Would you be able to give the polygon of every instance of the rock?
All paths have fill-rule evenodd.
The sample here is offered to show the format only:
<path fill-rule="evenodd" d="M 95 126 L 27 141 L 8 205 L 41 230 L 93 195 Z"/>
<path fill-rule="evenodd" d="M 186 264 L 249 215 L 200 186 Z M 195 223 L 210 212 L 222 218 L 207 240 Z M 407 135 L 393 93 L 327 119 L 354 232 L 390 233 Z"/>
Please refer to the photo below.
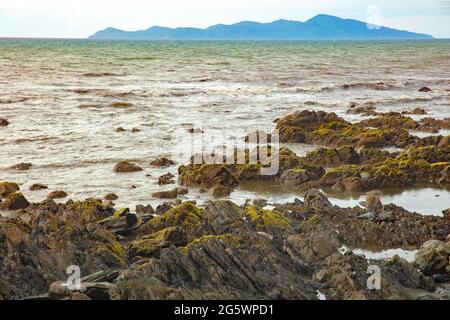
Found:
<path fill-rule="evenodd" d="M 124 132 L 127 130 L 123 129 L 125 128 L 119 127 L 114 130 L 117 132 Z"/>
<path fill-rule="evenodd" d="M 363 203 L 363 206 L 370 212 L 372 212 L 376 214 L 376 215 L 380 214 L 383 209 L 383 206 L 381 202 L 379 194 L 376 192 L 369 192 L 366 199 Z"/>
<path fill-rule="evenodd" d="M 13 193 L 20 190 L 20 189 L 19 185 L 13 182 L 0 182 L 0 198 L 4 198 Z"/>
<path fill-rule="evenodd" d="M 15 165 L 9 168 L 13 170 L 24 171 L 29 170 L 32 166 L 32 164 L 30 163 L 21 163 L 16 165 Z"/>
<path fill-rule="evenodd" d="M 140 226 L 140 222 L 136 214 L 130 213 L 130 210 L 127 208 L 123 208 L 116 211 L 113 216 L 97 222 L 99 224 L 115 234 L 122 236 L 126 236 L 130 234 Z"/>
<path fill-rule="evenodd" d="M 56 199 L 60 199 L 65 198 L 69 195 L 64 191 L 54 191 L 47 195 L 47 199 L 52 199 L 50 200 Z"/>
<path fill-rule="evenodd" d="M 352 164 L 360 164 L 360 156 L 353 147 L 345 146 L 338 149 L 319 148 L 311 152 L 306 155 L 306 160 L 310 163 L 318 165 L 322 165 L 326 167 L 331 167 L 339 165 Z"/>
<path fill-rule="evenodd" d="M 113 170 L 117 173 L 127 173 L 143 171 L 143 169 L 137 165 L 131 162 L 127 161 L 121 161 L 114 166 Z"/>
<path fill-rule="evenodd" d="M 177 191 L 177 195 L 186 195 L 190 192 L 189 191 L 187 188 L 179 187 L 174 189 Z"/>
<path fill-rule="evenodd" d="M 207 192 L 211 195 L 215 197 L 227 197 L 231 194 L 232 190 L 230 188 L 222 186 L 214 186 Z"/>
<path fill-rule="evenodd" d="M 30 186 L 29 190 L 31 191 L 35 191 L 39 190 L 48 189 L 48 186 L 42 184 L 36 183 L 38 184 L 32 184 L 34 185 Z"/>
<path fill-rule="evenodd" d="M 323 111 L 311 111 L 306 110 L 302 111 L 299 111 L 277 120 L 277 130 L 279 130 L 280 137 L 280 141 L 286 143 L 304 143 L 307 137 L 307 134 L 312 131 L 317 129 L 320 125 L 340 121 L 344 122 L 344 120 L 333 113 L 327 113 Z"/>
<path fill-rule="evenodd" d="M 164 175 L 160 177 L 159 176 L 158 183 L 159 185 L 163 185 L 174 184 L 175 182 L 173 178 L 175 178 L 174 174 L 168 173 Z"/>
<path fill-rule="evenodd" d="M 0 116 L 0 127 L 3 126 L 8 126 L 9 124 L 8 120 L 4 118 L 1 118 Z"/>
<path fill-rule="evenodd" d="M 361 114 L 367 116 L 375 116 L 379 113 L 375 110 L 377 109 L 373 106 L 363 106 L 359 107 L 353 106 L 345 112 L 348 114 Z"/>
<path fill-rule="evenodd" d="M 226 166 L 218 164 L 207 164 L 203 165 L 195 165 L 179 166 L 179 173 L 180 183 L 185 186 L 196 186 L 211 187 L 216 185 L 220 185 L 231 188 L 236 187 L 239 183 L 239 179 Z"/>
<path fill-rule="evenodd" d="M 196 133 L 200 133 L 198 134 L 205 133 L 199 128 L 190 128 L 186 131 L 189 131 L 187 132 L 192 134 Z"/>
<path fill-rule="evenodd" d="M 133 133 L 137 133 L 141 131 L 139 128 L 132 128 L 131 132 Z"/>
<path fill-rule="evenodd" d="M 153 198 L 162 199 L 176 199 L 178 195 L 178 193 L 177 189 L 173 189 L 169 191 L 162 191 L 154 193 L 152 195 Z"/>
<path fill-rule="evenodd" d="M 331 208 L 332 206 L 331 202 L 327 199 L 327 198 L 320 190 L 316 189 L 312 189 L 305 193 L 304 205 L 306 208 L 311 209 L 321 210 L 322 209 Z"/>
<path fill-rule="evenodd" d="M 176 164 L 171 160 L 170 159 L 163 157 L 156 159 L 151 162 L 150 163 L 151 166 L 158 167 L 166 167 Z"/>
<path fill-rule="evenodd" d="M 404 114 L 419 115 L 425 115 L 428 113 L 422 108 L 416 107 L 418 108 L 413 109 L 413 110 L 401 112 Z"/>
<path fill-rule="evenodd" d="M 23 209 L 27 208 L 30 204 L 27 200 L 23 195 L 22 193 L 18 192 L 13 192 L 15 193 L 11 193 L 1 202 L 0 203 L 0 210 L 16 210 Z"/>
<path fill-rule="evenodd" d="M 111 201 L 119 199 L 119 197 L 114 193 L 111 193 L 107 194 L 104 198 L 105 200 L 109 200 Z"/>
<path fill-rule="evenodd" d="M 417 91 L 422 92 L 428 92 L 432 91 L 430 88 L 426 87 L 422 87 Z"/>
<path fill-rule="evenodd" d="M 415 263 L 420 270 L 426 275 L 430 276 L 438 274 L 444 274 L 448 271 L 445 269 L 449 266 L 450 248 L 450 244 L 441 241 L 435 240 L 431 240 L 424 243 L 417 253 Z"/>
<path fill-rule="evenodd" d="M 135 212 L 136 210 L 136 214 L 140 215 L 147 214 L 154 214 L 155 212 L 152 206 L 150 205 L 145 206 L 143 205 L 136 205 Z"/>
<path fill-rule="evenodd" d="M 316 175 L 316 174 L 305 169 L 297 168 L 298 169 L 285 170 L 281 176 L 280 180 L 282 183 L 296 186 L 299 186 L 307 182 L 311 181 L 318 180 L 320 177 Z"/>

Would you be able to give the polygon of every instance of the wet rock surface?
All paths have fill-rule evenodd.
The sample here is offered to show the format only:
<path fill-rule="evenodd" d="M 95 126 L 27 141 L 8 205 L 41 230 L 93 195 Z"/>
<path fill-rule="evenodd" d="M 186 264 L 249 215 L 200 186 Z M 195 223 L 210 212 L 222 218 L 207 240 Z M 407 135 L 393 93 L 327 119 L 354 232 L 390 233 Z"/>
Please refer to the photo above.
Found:
<path fill-rule="evenodd" d="M 127 161 L 121 161 L 114 166 L 113 170 L 117 173 L 126 173 L 143 171 L 143 169 L 137 165 L 131 162 Z"/>

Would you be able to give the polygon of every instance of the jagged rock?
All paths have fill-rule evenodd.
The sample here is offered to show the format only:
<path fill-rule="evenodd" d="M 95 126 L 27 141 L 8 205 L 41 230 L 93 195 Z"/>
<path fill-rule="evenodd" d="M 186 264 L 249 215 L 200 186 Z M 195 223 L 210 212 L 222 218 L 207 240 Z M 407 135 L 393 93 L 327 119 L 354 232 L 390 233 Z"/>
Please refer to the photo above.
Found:
<path fill-rule="evenodd" d="M 431 240 L 426 242 L 425 242 L 418 252 L 416 256 L 415 263 L 422 272 L 426 275 L 444 274 L 449 271 L 445 269 L 449 266 L 450 248 L 450 244 L 441 241 L 435 240 Z"/>
<path fill-rule="evenodd" d="M 143 169 L 137 165 L 131 162 L 127 161 L 121 161 L 114 166 L 113 170 L 117 173 L 126 173 L 143 171 Z"/>
<path fill-rule="evenodd" d="M 65 198 L 69 195 L 64 191 L 54 191 L 47 195 L 47 199 L 52 199 L 50 200 L 56 199 L 60 199 Z"/>
<path fill-rule="evenodd" d="M 174 178 L 176 177 L 173 174 L 169 173 L 168 173 L 164 175 L 160 177 L 159 176 L 158 183 L 159 185 L 163 185 L 174 184 L 175 182 Z"/>
<path fill-rule="evenodd" d="M 156 159 L 151 162 L 150 163 L 151 166 L 158 167 L 166 167 L 176 164 L 171 160 L 170 159 L 163 157 Z"/>
<path fill-rule="evenodd" d="M 30 163 L 18 163 L 20 164 L 13 165 L 13 166 L 9 168 L 13 170 L 24 171 L 29 170 L 32 166 L 32 164 Z"/>
<path fill-rule="evenodd" d="M 16 210 L 23 209 L 27 208 L 30 204 L 27 200 L 23 195 L 23 194 L 19 192 L 9 194 L 1 203 L 0 201 L 0 210 Z"/>
<path fill-rule="evenodd" d="M 48 290 L 50 284 L 60 279 L 67 279 L 66 269 L 70 264 L 78 265 L 83 273 L 87 274 L 101 270 L 124 268 L 127 264 L 125 250 L 116 240 L 116 236 L 98 224 L 92 223 L 112 215 L 111 209 L 104 206 L 101 201 L 92 199 L 85 201 L 69 201 L 65 204 L 57 204 L 51 200 L 47 200 L 39 204 L 32 204 L 25 209 L 13 213 L 9 218 L 0 218 L 0 267 L 2 271 L 0 275 L 0 296 L 9 299 L 14 299 L 37 296 L 41 295 Z"/>
<path fill-rule="evenodd" d="M 30 186 L 29 190 L 31 191 L 35 191 L 39 190 L 48 189 L 48 186 L 42 184 L 36 183 L 38 184 L 32 184 L 34 185 Z"/>
<path fill-rule="evenodd" d="M 331 202 L 327 199 L 327 198 L 320 190 L 316 189 L 311 189 L 305 194 L 304 205 L 306 208 L 311 209 L 321 210 L 322 209 L 331 208 L 332 206 Z"/>
<path fill-rule="evenodd" d="M 13 182 L 0 182 L 0 198 L 4 198 L 8 196 L 10 194 L 16 192 L 20 190 L 20 188 L 18 184 Z"/>
<path fill-rule="evenodd" d="M 120 209 L 112 216 L 97 222 L 99 224 L 104 227 L 108 230 L 116 234 L 123 236 L 130 234 L 133 231 L 137 229 L 140 225 L 138 217 L 134 214 L 130 213 L 129 209 Z"/>

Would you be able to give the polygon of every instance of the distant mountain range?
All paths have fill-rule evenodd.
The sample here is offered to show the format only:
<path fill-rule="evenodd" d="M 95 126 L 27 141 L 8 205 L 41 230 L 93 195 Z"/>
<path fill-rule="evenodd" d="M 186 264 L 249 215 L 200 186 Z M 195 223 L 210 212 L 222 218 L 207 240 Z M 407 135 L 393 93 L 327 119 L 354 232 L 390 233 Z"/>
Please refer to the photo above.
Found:
<path fill-rule="evenodd" d="M 429 35 L 410 32 L 384 27 L 368 28 L 367 23 L 350 19 L 344 19 L 330 15 L 320 14 L 305 22 L 282 20 L 278 20 L 271 23 L 262 23 L 245 21 L 230 25 L 218 24 L 205 29 L 193 28 L 170 28 L 155 26 L 146 30 L 134 31 L 125 31 L 113 28 L 108 28 L 104 30 L 100 31 L 89 37 L 89 39 L 110 40 L 372 40 L 395 39 L 432 39 L 433 37 Z"/>

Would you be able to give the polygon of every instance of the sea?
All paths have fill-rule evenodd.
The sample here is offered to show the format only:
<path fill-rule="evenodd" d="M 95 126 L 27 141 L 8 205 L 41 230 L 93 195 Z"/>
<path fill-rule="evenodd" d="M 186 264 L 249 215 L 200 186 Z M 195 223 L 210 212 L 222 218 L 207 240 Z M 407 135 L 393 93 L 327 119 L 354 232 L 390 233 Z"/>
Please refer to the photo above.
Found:
<path fill-rule="evenodd" d="M 0 117 L 7 118 L 11 125 L 0 128 L 0 181 L 17 181 L 28 201 L 42 201 L 50 191 L 65 190 L 74 201 L 90 197 L 102 198 L 110 192 L 118 195 L 117 206 L 134 208 L 138 203 L 156 206 L 164 201 L 151 198 L 153 192 L 172 189 L 175 185 L 159 186 L 158 177 L 169 172 L 177 176 L 177 166 L 157 168 L 150 166 L 151 160 L 188 148 L 171 138 L 177 133 L 200 129 L 204 132 L 225 132 L 231 136 L 237 131 L 274 130 L 274 119 L 299 110 L 322 110 L 335 113 L 352 122 L 361 121 L 366 116 L 345 114 L 349 106 L 374 106 L 380 112 L 410 110 L 420 106 L 429 114 L 412 116 L 415 120 L 423 117 L 450 118 L 450 40 L 401 41 L 245 42 L 102 41 L 54 39 L 0 39 Z M 412 186 L 406 189 L 387 190 L 382 202 L 401 205 L 410 210 L 429 215 L 442 215 L 442 210 L 450 208 L 450 189 L 425 186 Z M 228 198 L 240 204 L 248 199 L 263 198 L 273 203 L 290 201 L 303 196 L 302 192 L 268 183 L 246 184 L 236 189 Z M 328 194 L 333 203 L 342 206 L 357 206 L 365 194 Z M 130 160 L 142 167 L 144 171 L 125 174 L 113 173 L 113 166 L 120 160 Z M 183 198 L 201 203 L 213 199 L 209 195 L 192 188 Z M 286 145 L 302 156 L 317 146 L 291 144 Z M 17 171 L 9 168 L 21 162 L 33 164 L 29 171 Z M 36 191 L 27 190 L 34 183 L 46 184 L 50 189 Z M 417 92 L 423 86 L 431 88 L 431 93 Z M 431 133 L 415 132 L 422 137 Z M 126 130 L 117 133 L 117 127 Z M 440 134 L 450 134 L 445 129 Z"/>

